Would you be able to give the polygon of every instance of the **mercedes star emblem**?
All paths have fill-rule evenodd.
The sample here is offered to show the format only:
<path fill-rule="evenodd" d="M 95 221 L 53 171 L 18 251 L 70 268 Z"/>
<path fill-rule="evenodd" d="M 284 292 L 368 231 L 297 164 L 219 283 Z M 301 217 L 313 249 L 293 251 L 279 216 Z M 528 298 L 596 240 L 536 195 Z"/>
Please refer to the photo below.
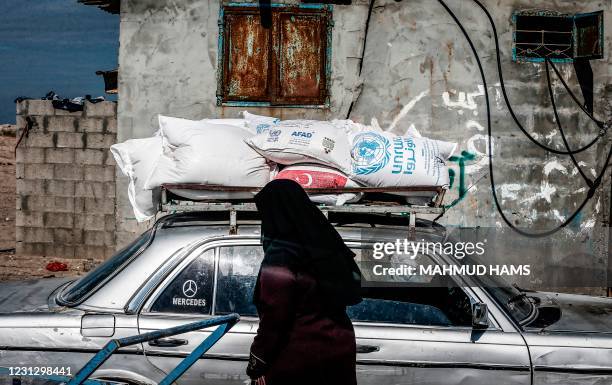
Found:
<path fill-rule="evenodd" d="M 195 281 L 191 280 L 186 280 L 188 281 L 185 281 L 182 288 L 183 292 L 186 297 L 191 298 L 195 296 L 197 292 L 197 285 Z"/>

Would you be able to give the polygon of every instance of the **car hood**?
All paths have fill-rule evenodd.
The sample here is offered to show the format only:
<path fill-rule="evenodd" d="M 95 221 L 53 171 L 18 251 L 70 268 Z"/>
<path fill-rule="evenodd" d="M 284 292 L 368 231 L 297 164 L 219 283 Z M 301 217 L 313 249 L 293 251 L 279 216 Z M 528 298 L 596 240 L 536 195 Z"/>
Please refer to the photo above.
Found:
<path fill-rule="evenodd" d="M 74 279 L 75 278 L 51 278 L 35 280 L 25 281 L 4 282 L 0 283 L 0 313 L 28 312 L 45 311 L 49 310 L 48 302 L 48 298 L 53 291 L 62 285 Z"/>
<path fill-rule="evenodd" d="M 537 297 L 540 301 L 538 307 L 555 306 L 560 308 L 561 312 L 561 318 L 544 329 L 548 331 L 570 331 L 593 332 L 612 332 L 612 298 L 598 297 L 557 293 L 529 293 L 529 297 Z"/>

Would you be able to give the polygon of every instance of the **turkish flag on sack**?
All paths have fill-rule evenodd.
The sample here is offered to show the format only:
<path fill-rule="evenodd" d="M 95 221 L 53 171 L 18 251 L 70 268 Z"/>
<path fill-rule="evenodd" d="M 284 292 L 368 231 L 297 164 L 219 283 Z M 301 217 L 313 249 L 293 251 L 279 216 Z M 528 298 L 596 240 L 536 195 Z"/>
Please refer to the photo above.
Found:
<path fill-rule="evenodd" d="M 296 181 L 304 188 L 332 188 L 357 187 L 357 184 L 349 180 L 347 176 L 338 170 L 328 167 L 317 165 L 308 164 L 304 165 L 298 165 L 288 166 L 278 173 L 275 179 L 288 179 Z"/>

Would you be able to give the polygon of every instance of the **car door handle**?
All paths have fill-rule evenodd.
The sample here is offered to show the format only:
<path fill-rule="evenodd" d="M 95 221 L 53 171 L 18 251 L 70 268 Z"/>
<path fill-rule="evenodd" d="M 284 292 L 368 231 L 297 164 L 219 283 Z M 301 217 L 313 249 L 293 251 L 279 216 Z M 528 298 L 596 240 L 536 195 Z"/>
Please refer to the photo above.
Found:
<path fill-rule="evenodd" d="M 149 341 L 149 345 L 151 346 L 162 347 L 175 347 L 184 345 L 188 345 L 188 341 L 184 339 L 166 338 L 163 338 L 159 339 L 155 339 L 151 341 Z"/>
<path fill-rule="evenodd" d="M 359 343 L 356 347 L 356 352 L 362 354 L 376 352 L 380 350 L 379 346 L 365 345 L 359 345 Z"/>

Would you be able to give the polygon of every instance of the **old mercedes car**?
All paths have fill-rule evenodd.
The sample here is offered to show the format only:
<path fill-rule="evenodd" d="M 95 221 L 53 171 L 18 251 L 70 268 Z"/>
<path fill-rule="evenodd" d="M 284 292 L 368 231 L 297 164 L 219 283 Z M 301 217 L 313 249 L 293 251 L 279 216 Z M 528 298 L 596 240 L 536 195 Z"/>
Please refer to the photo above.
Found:
<path fill-rule="evenodd" d="M 256 219 L 239 220 L 237 228 L 197 213 L 169 215 L 161 219 L 149 230 L 95 270 L 77 280 L 55 279 L 1 284 L 0 293 L 0 367 L 42 366 L 62 369 L 72 375 L 109 340 L 188 323 L 217 315 L 240 313 L 241 321 L 177 382 L 182 385 L 223 384 L 249 384 L 245 371 L 250 345 L 258 326 L 258 319 L 251 298 L 263 251 L 260 242 L 260 229 Z M 362 303 L 348 309 L 356 330 L 358 379 L 360 385 L 421 384 L 441 385 L 452 384 L 482 385 L 501 384 L 589 384 L 608 385 L 612 383 L 612 299 L 551 293 L 526 292 L 502 282 L 484 283 L 468 277 L 454 276 L 450 282 L 432 287 L 369 288 Z M 130 384 L 155 384 L 209 334 L 211 330 L 202 330 L 120 349 L 92 377 Z M 337 228 L 360 262 L 371 252 L 374 243 L 404 238 L 408 235 L 406 224 L 382 220 L 360 219 L 337 224 Z M 415 230 L 419 238 L 441 242 L 447 235 L 444 227 L 420 220 Z M 446 265 L 459 263 L 451 255 L 419 255 L 420 263 Z"/>

